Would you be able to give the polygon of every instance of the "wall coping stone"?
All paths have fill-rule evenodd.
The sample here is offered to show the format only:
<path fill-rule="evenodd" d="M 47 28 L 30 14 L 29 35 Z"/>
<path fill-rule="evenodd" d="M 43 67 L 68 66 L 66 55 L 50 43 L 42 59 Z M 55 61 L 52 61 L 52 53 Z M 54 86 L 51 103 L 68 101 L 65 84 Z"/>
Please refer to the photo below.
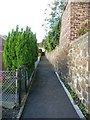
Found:
<path fill-rule="evenodd" d="M 87 33 L 81 36 L 75 40 L 70 42 L 70 46 L 71 45 L 79 41 L 84 38 L 89 37 L 89 34 L 90 32 L 87 32 Z"/>
<path fill-rule="evenodd" d="M 87 2 L 85 3 L 90 2 L 90 0 L 68 0 L 68 3 L 73 2 Z"/>

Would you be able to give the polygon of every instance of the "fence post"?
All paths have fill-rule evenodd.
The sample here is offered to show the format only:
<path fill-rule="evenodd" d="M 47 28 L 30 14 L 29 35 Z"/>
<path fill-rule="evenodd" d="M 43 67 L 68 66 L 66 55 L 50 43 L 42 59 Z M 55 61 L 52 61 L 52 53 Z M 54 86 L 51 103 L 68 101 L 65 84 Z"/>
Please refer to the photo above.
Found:
<path fill-rule="evenodd" d="M 25 69 L 25 91 L 27 94 L 28 86 L 28 78 L 27 67 Z"/>
<path fill-rule="evenodd" d="M 18 88 L 19 100 L 19 106 L 21 103 L 21 68 L 19 68 L 18 73 L 18 84 L 19 82 Z"/>
<path fill-rule="evenodd" d="M 17 106 L 18 100 L 18 82 L 19 77 L 18 73 L 19 75 L 19 71 L 20 70 L 16 69 L 16 94 L 15 101 Z"/>

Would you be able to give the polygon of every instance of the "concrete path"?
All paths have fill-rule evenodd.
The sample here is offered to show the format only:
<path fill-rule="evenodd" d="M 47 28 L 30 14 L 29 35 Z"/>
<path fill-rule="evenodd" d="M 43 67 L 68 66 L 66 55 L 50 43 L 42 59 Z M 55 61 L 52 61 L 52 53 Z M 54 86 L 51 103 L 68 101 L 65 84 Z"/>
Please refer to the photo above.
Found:
<path fill-rule="evenodd" d="M 23 113 L 21 119 L 24 118 L 79 118 L 71 103 L 64 90 L 56 76 L 54 72 L 54 70 L 50 63 L 48 61 L 45 57 L 42 57 L 36 72 L 35 75 L 35 80 L 33 84 L 32 89 L 28 97 Z"/>

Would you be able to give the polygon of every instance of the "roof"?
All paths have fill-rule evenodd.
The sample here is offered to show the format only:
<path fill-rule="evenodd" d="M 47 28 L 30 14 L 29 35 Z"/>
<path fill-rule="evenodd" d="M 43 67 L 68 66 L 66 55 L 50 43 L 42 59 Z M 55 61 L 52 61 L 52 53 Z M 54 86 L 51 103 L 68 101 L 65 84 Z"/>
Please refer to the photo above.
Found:
<path fill-rule="evenodd" d="M 6 37 L 5 37 L 1 35 L 0 34 L 0 38 L 3 38 L 1 39 L 6 40 Z"/>

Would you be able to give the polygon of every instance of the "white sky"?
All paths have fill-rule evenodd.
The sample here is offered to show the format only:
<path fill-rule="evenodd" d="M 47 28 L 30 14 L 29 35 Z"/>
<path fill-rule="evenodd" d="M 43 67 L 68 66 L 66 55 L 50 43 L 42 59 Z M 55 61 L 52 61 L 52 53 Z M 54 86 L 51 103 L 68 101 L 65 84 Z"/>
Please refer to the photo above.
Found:
<path fill-rule="evenodd" d="M 43 38 L 45 34 L 45 32 L 43 28 L 40 26 L 43 24 L 44 16 L 44 11 L 47 7 L 47 4 L 51 2 L 53 0 L 0 0 L 0 34 L 5 35 L 5 34 L 7 35 L 9 31 L 12 31 L 10 30 L 16 27 L 16 25 L 19 25 L 20 29 L 21 27 L 25 28 L 27 26 L 31 27 L 31 30 L 35 33 L 37 34 L 37 38 L 39 43 Z"/>

